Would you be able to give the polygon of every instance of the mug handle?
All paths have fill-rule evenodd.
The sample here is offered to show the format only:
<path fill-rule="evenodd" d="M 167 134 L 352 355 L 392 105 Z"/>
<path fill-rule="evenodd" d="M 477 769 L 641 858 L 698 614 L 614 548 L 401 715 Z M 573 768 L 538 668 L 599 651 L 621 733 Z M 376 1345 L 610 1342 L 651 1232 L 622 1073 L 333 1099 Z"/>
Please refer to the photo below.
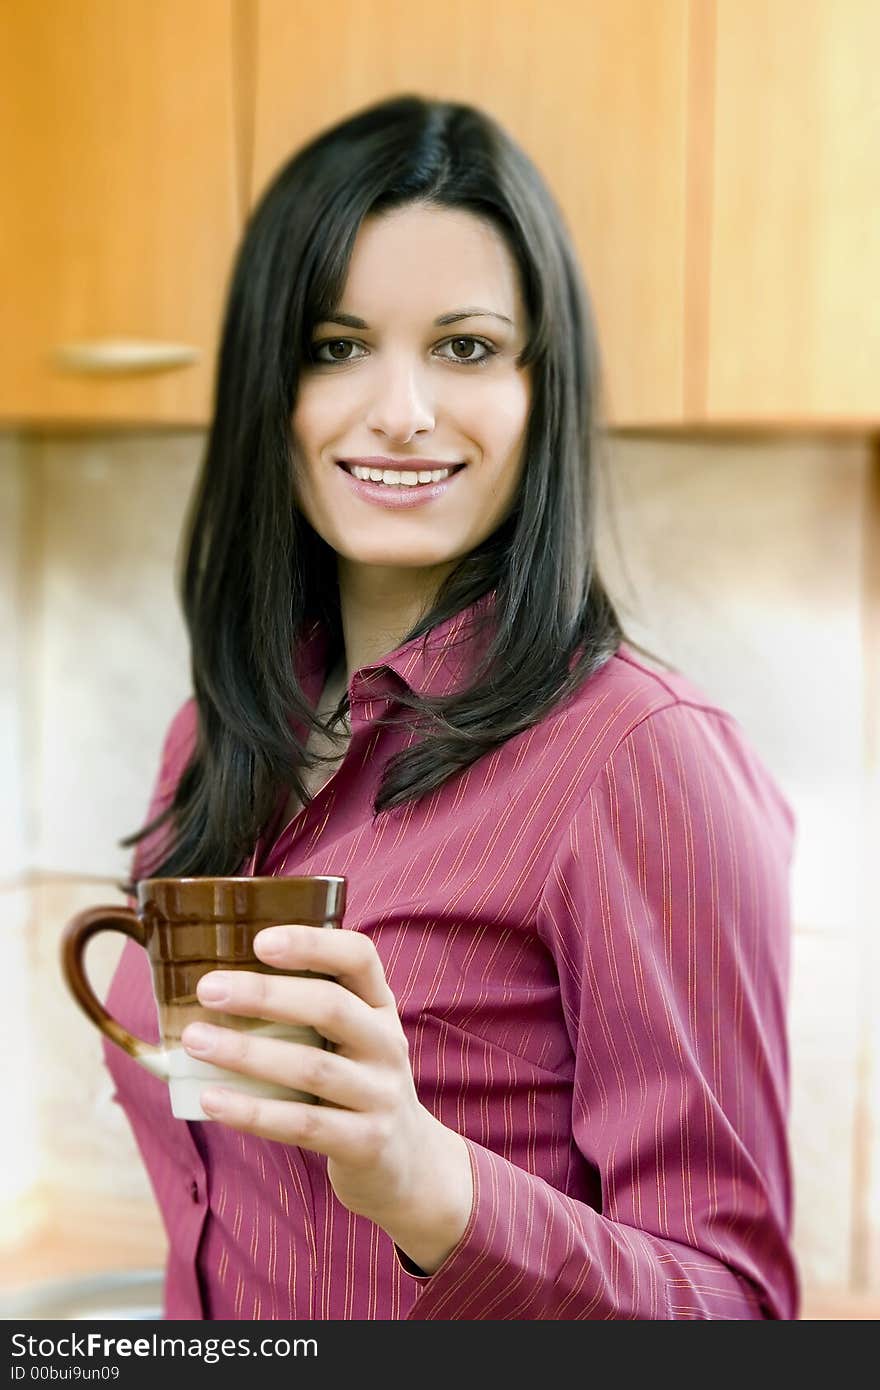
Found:
<path fill-rule="evenodd" d="M 65 927 L 61 941 L 61 966 L 69 989 L 86 1016 L 114 1043 L 153 1074 L 164 1079 L 169 1075 L 163 1049 L 134 1036 L 119 1024 L 100 1003 L 87 979 L 84 964 L 84 951 L 90 939 L 101 931 L 113 931 L 125 934 L 146 950 L 146 933 L 143 925 L 134 910 L 113 905 L 88 908 L 75 915 Z"/>

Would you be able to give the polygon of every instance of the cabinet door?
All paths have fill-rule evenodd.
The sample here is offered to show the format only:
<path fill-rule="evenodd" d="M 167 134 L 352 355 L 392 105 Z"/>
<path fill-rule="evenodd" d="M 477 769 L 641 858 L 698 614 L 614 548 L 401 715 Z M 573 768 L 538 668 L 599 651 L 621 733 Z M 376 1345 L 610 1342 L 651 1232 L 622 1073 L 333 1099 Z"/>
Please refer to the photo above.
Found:
<path fill-rule="evenodd" d="M 230 6 L 192 0 L 66 0 L 60 4 L 5 0 L 0 21 L 0 153 L 4 173 L 0 227 L 0 296 L 3 330 L 0 340 L 0 423 L 28 426 L 128 423 L 198 425 L 208 420 L 217 336 L 225 281 L 241 222 L 236 181 Z"/>
<path fill-rule="evenodd" d="M 880 420 L 880 120 L 880 4 L 875 0 L 716 0 L 714 178 L 712 197 L 711 272 L 707 305 L 709 350 L 705 407 L 708 418 L 861 428 Z"/>
<path fill-rule="evenodd" d="M 328 6 L 309 0 L 260 0 L 255 53 L 256 94 L 252 201 L 289 154 L 321 129 L 374 100 L 405 92 L 475 103 L 500 120 L 540 167 L 566 218 L 594 304 L 603 359 L 606 419 L 613 424 L 678 423 L 682 416 L 686 110 L 688 0 L 551 0 L 492 0 L 402 4 L 395 0 L 339 0 Z"/>

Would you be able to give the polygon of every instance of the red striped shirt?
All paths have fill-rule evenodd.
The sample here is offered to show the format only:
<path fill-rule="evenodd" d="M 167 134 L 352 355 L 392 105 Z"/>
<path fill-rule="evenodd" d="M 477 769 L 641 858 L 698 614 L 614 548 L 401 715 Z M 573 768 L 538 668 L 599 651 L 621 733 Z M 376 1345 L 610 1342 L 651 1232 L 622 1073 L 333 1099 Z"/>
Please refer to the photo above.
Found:
<path fill-rule="evenodd" d="M 341 1206 L 328 1183 L 324 1156 L 236 1132 L 221 1124 L 173 1119 L 165 1086 L 108 1043 L 105 1057 L 145 1162 L 169 1235 L 165 1316 L 174 1319 L 791 1319 L 797 1317 L 798 1279 L 791 1248 L 792 1189 L 786 1126 L 789 1088 L 786 1015 L 789 963 L 789 876 L 795 829 L 792 810 L 737 722 L 682 675 L 654 672 L 627 645 L 558 709 L 425 797 L 373 817 L 372 803 L 386 759 L 417 737 L 412 731 L 376 727 L 403 683 L 423 693 L 447 693 L 464 685 L 475 646 L 451 640 L 466 633 L 467 610 L 352 676 L 350 743 L 340 767 L 307 808 L 259 843 L 241 873 L 345 875 L 349 879 L 345 927 L 372 937 L 398 1004 L 420 1099 L 435 1116 L 466 1139 L 476 1188 L 471 1218 L 460 1242 L 434 1275 L 421 1276 L 381 1229 Z M 157 1026 L 146 955 L 127 942 L 108 997 L 109 1009 L 131 1030 L 155 1042 Z M 170 724 L 149 815 L 168 803 L 193 744 L 196 708 L 190 699 Z M 310 703 L 317 704 L 326 674 L 327 634 L 315 624 L 296 656 L 299 676 Z M 154 842 L 139 845 L 134 873 Z"/>

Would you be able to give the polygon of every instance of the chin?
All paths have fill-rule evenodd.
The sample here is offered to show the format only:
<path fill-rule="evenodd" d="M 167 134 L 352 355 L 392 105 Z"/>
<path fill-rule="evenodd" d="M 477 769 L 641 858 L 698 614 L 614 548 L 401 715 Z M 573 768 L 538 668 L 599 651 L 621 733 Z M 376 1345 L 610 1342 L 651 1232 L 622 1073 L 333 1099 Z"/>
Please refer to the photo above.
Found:
<path fill-rule="evenodd" d="M 450 564 L 456 558 L 446 553 L 434 556 L 427 553 L 423 550 L 411 551 L 389 548 L 381 550 L 351 554 L 347 557 L 351 563 L 373 567 L 377 567 L 423 570 Z"/>

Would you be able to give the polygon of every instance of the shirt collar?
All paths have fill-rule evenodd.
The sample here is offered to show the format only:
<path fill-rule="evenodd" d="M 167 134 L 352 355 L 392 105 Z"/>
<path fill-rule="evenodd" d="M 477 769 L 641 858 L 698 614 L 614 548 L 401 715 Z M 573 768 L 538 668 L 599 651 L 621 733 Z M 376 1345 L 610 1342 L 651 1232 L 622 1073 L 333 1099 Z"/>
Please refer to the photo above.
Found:
<path fill-rule="evenodd" d="M 416 694 L 432 697 L 449 695 L 466 688 L 472 681 L 477 663 L 491 640 L 491 615 L 494 610 L 495 592 L 489 591 L 462 610 L 441 622 L 427 633 L 412 639 L 375 661 L 361 667 L 352 675 L 349 690 L 352 703 L 395 694 L 399 682 Z M 307 628 L 297 653 L 297 668 L 300 681 L 311 700 L 319 697 L 326 674 L 329 634 L 323 621 L 317 618 Z"/>

